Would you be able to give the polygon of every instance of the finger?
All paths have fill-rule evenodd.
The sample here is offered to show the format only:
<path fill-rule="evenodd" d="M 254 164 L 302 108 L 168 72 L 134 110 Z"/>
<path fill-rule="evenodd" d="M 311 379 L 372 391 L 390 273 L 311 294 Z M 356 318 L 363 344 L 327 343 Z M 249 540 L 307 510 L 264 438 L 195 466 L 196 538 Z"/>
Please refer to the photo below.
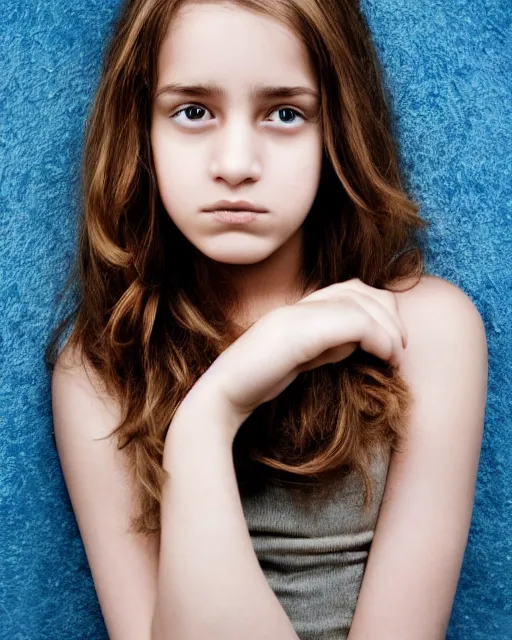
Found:
<path fill-rule="evenodd" d="M 398 312 L 396 298 L 392 292 L 382 289 L 378 289 L 370 286 L 364 283 L 358 278 L 354 278 L 343 282 L 338 282 L 318 290 L 299 300 L 297 304 L 308 301 L 333 299 L 349 292 L 359 293 L 373 298 L 388 310 L 394 318 L 400 329 L 402 347 L 406 349 L 408 337 L 406 326 Z"/>
<path fill-rule="evenodd" d="M 395 298 L 392 293 L 370 287 L 361 283 L 362 286 L 356 285 L 358 281 L 354 280 L 353 284 L 339 283 L 330 286 L 317 291 L 298 302 L 310 302 L 316 300 L 333 300 L 342 298 L 347 296 L 356 298 L 360 301 L 372 301 L 375 303 L 371 308 L 385 310 L 387 317 L 391 319 L 391 324 L 388 319 L 386 327 L 391 330 L 391 326 L 398 326 L 401 346 L 405 349 L 407 342 L 407 332 L 404 324 L 398 312 Z M 398 348 L 396 348 L 398 358 L 401 355 Z"/>
<path fill-rule="evenodd" d="M 399 328 L 401 335 L 401 342 L 404 349 L 407 345 L 407 329 L 398 311 L 398 307 L 396 297 L 393 292 L 368 286 L 359 280 L 356 280 L 350 284 L 350 288 L 374 299 L 379 303 L 391 314 Z"/>
<path fill-rule="evenodd" d="M 305 305 L 307 313 L 311 313 L 312 321 L 306 321 L 304 316 L 299 324 L 297 334 L 298 342 L 294 351 L 295 365 L 301 367 L 310 362 L 317 365 L 331 348 L 341 347 L 338 360 L 348 356 L 354 349 L 349 343 L 360 344 L 362 349 L 375 355 L 382 360 L 392 360 L 397 363 L 400 357 L 396 352 L 401 348 L 399 331 L 397 327 L 378 303 L 366 296 L 363 302 L 363 294 L 353 292 L 347 295 L 339 296 L 329 301 L 317 300 Z M 369 312 L 368 306 L 372 304 L 379 309 Z M 311 327 L 316 327 L 312 335 Z"/>
<path fill-rule="evenodd" d="M 367 328 L 364 332 L 359 344 L 360 348 L 375 355 L 379 358 L 385 361 L 389 361 L 393 364 L 399 364 L 394 357 L 394 348 L 393 341 L 386 329 L 370 314 L 365 313 L 365 319 L 368 324 Z"/>
<path fill-rule="evenodd" d="M 306 371 L 314 369 L 326 364 L 335 363 L 347 358 L 349 356 L 356 350 L 359 345 L 359 342 L 349 342 L 329 348 L 316 357 L 300 366 L 298 371 Z"/>
<path fill-rule="evenodd" d="M 361 292 L 352 292 L 353 298 L 375 321 L 379 323 L 388 334 L 391 341 L 393 354 L 392 359 L 398 363 L 402 358 L 403 348 L 403 337 L 401 332 L 401 328 L 397 322 L 397 316 L 393 315 L 386 306 L 382 304 L 372 296 Z"/>

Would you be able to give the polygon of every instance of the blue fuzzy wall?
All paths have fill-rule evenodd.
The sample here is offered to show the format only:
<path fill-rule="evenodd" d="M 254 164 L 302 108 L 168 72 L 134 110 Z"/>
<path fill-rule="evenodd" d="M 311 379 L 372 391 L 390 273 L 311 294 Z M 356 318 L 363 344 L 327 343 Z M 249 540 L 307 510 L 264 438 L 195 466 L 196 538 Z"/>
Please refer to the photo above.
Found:
<path fill-rule="evenodd" d="M 0 119 L 0 327 L 1 382 L 0 395 L 0 640 L 99 640 L 108 638 L 85 554 L 53 442 L 50 383 L 43 361 L 43 348 L 62 311 L 56 302 L 70 268 L 76 235 L 78 174 L 85 117 L 99 76 L 102 52 L 120 2 L 100 0 L 3 0 L 0 15 L 1 54 Z M 512 4 L 507 0 L 366 0 L 362 6 L 374 35 L 390 92 L 403 164 L 412 196 L 421 204 L 421 215 L 430 221 L 427 270 L 460 286 L 476 304 L 485 322 L 489 348 L 489 395 L 472 524 L 448 633 L 448 640 L 503 640 L 512 638 L 512 380 L 511 279 L 512 233 L 511 144 L 512 120 Z"/>

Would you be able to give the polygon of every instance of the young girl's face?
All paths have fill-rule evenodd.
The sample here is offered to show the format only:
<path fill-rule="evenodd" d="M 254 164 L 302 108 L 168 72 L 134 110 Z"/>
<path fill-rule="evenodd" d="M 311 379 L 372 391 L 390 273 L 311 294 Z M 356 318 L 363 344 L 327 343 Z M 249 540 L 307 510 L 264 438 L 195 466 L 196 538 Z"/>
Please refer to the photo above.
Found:
<path fill-rule="evenodd" d="M 204 254 L 221 263 L 249 264 L 261 261 L 280 249 L 297 245 L 297 238 L 301 238 L 301 226 L 313 203 L 320 179 L 322 148 L 318 87 L 305 49 L 296 35 L 280 23 L 262 14 L 254 13 L 230 3 L 185 4 L 172 22 L 158 58 L 158 80 L 152 114 L 151 141 L 160 195 L 170 217 L 187 239 Z M 244 200 L 265 210 L 250 223 L 228 224 L 203 211 L 220 200 Z"/>

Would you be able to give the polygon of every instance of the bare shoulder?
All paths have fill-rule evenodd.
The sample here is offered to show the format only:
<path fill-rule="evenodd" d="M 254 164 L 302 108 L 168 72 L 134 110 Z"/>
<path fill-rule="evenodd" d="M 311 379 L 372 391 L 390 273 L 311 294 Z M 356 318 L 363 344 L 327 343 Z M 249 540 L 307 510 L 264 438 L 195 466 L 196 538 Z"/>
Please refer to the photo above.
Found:
<path fill-rule="evenodd" d="M 399 312 L 408 329 L 419 337 L 421 333 L 427 340 L 434 336 L 436 331 L 442 331 L 446 332 L 455 331 L 463 325 L 467 327 L 471 325 L 471 331 L 485 335 L 485 327 L 481 316 L 475 304 L 471 299 L 461 288 L 450 282 L 434 275 L 424 275 L 414 286 L 415 280 L 405 280 L 402 286 L 402 290 L 395 292 Z"/>
<path fill-rule="evenodd" d="M 466 373 L 473 371 L 473 375 L 482 377 L 487 375 L 487 340 L 484 322 L 474 302 L 462 289 L 450 282 L 436 276 L 426 275 L 413 287 L 414 281 L 409 282 L 410 289 L 396 293 L 397 309 L 408 333 L 408 343 L 401 366 L 401 373 L 413 383 L 417 383 L 428 361 L 435 358 L 438 367 L 456 361 L 468 360 L 470 369 Z"/>
<path fill-rule="evenodd" d="M 99 386 L 99 379 L 95 374 L 93 368 L 83 355 L 83 353 L 78 347 L 72 346 L 68 342 L 64 347 L 58 357 L 54 367 L 53 378 L 61 379 L 65 379 L 83 387 Z"/>
<path fill-rule="evenodd" d="M 431 274 L 425 274 L 418 280 L 415 278 L 409 278 L 405 279 L 396 292 L 397 298 L 401 304 L 406 304 L 410 298 L 417 299 L 420 297 L 435 295 L 449 296 L 461 299 L 465 298 L 472 304 L 471 300 L 463 290 L 456 285 L 447 280 Z"/>
<path fill-rule="evenodd" d="M 77 391 L 76 401 L 90 403 L 101 404 L 103 410 L 112 419 L 108 422 L 118 422 L 120 415 L 120 404 L 107 393 L 103 382 L 98 374 L 79 348 L 70 346 L 67 342 L 57 359 L 52 378 L 52 386 L 54 397 L 63 394 L 68 395 L 73 389 Z M 102 431 L 94 435 L 103 436 L 108 435 Z"/>

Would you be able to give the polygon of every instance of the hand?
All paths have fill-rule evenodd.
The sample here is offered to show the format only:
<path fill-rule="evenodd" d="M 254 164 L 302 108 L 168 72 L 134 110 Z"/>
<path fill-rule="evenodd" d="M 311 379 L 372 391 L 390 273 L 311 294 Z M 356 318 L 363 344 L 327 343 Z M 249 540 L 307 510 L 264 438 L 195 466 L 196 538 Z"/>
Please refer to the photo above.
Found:
<path fill-rule="evenodd" d="M 212 383 L 238 418 L 238 426 L 261 404 L 275 398 L 302 372 L 330 363 L 341 361 L 353 353 L 358 346 L 382 359 L 398 365 L 407 342 L 406 328 L 398 314 L 395 293 L 371 287 L 355 278 L 341 283 L 337 283 L 309 294 L 294 304 L 280 307 L 265 314 L 221 354 L 202 377 L 202 383 Z"/>

